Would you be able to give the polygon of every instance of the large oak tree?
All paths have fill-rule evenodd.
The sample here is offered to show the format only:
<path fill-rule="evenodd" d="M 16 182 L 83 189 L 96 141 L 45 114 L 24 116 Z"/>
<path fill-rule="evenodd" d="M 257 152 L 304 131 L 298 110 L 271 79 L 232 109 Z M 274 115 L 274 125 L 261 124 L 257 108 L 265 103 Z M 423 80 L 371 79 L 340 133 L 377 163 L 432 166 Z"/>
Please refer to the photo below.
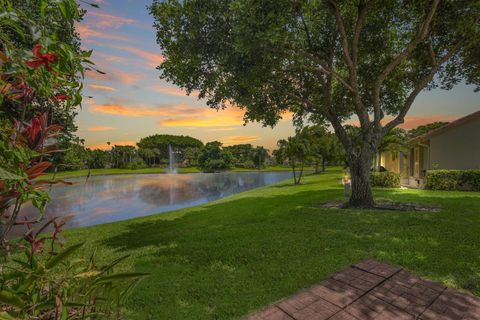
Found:
<path fill-rule="evenodd" d="M 462 81 L 471 84 L 480 85 L 480 19 L 480 0 L 221 0 L 156 0 L 150 8 L 157 31 L 157 40 L 165 59 L 159 67 L 162 77 L 190 91 L 199 90 L 199 98 L 206 98 L 210 107 L 221 108 L 231 103 L 246 109 L 245 119 L 273 126 L 286 111 L 293 112 L 296 123 L 329 121 L 345 149 L 352 176 L 352 194 L 349 202 L 350 206 L 367 207 L 374 205 L 369 176 L 373 155 L 383 136 L 403 122 L 415 99 L 422 90 L 440 87 L 448 90 Z M 351 137 L 345 129 L 344 121 L 356 115 L 361 128 L 357 137 Z"/>

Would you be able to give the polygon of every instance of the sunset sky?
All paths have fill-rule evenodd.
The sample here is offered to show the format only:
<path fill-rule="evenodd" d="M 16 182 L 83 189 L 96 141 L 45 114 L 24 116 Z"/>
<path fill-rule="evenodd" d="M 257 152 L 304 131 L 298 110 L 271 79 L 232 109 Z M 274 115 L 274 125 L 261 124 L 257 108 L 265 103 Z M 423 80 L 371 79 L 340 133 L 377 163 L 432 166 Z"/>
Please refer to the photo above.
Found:
<path fill-rule="evenodd" d="M 96 0 L 101 5 L 101 9 L 89 8 L 85 20 L 76 27 L 81 36 L 83 49 L 93 49 L 94 53 L 92 59 L 106 75 L 93 72 L 89 72 L 85 81 L 85 98 L 77 119 L 79 129 L 78 135 L 86 140 L 85 145 L 92 148 L 107 148 L 107 140 L 114 144 L 135 144 L 140 138 L 153 134 L 180 134 L 193 136 L 205 142 L 218 140 L 227 145 L 242 143 L 251 143 L 255 145 L 262 145 L 272 150 L 275 146 L 277 140 L 292 135 L 294 130 L 289 119 L 282 120 L 274 129 L 264 128 L 259 124 L 249 124 L 243 127 L 243 113 L 236 109 L 229 109 L 218 112 L 207 107 L 204 101 L 198 101 L 194 95 L 188 96 L 178 88 L 159 79 L 159 71 L 154 68 L 162 62 L 160 50 L 156 43 L 152 17 L 149 16 L 146 6 L 150 4 L 151 0 Z M 450 121 L 480 109 L 480 94 L 473 92 L 473 87 L 462 85 L 451 91 L 436 90 L 422 93 L 413 106 L 404 126 L 408 129 L 424 123 L 443 120 Z"/>

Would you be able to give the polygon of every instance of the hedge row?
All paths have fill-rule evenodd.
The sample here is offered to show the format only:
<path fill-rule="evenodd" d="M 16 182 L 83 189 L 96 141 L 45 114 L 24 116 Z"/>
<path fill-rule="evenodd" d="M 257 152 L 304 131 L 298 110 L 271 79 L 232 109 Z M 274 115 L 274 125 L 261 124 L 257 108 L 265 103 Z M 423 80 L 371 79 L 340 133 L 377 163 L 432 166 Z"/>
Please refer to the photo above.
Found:
<path fill-rule="evenodd" d="M 400 187 L 400 174 L 392 172 L 387 171 L 385 172 L 375 172 L 371 173 L 371 183 L 373 187 L 378 187 L 393 188 Z"/>
<path fill-rule="evenodd" d="M 480 170 L 429 170 L 426 174 L 426 181 L 425 188 L 433 190 L 447 190 L 451 191 L 455 190 L 462 191 L 480 191 Z"/>

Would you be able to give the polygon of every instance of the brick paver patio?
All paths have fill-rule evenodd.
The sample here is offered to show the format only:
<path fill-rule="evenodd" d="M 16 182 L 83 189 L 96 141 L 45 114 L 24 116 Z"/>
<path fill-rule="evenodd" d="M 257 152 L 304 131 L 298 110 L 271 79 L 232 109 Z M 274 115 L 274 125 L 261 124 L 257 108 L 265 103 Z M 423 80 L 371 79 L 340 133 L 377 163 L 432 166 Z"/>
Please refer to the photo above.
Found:
<path fill-rule="evenodd" d="M 301 320 L 305 319 L 320 320 L 415 320 L 480 320 L 480 298 L 474 297 L 446 287 L 441 284 L 420 278 L 400 268 L 373 260 L 364 260 L 345 270 L 334 275 L 329 279 L 303 292 L 274 304 L 248 317 L 251 320 Z"/>

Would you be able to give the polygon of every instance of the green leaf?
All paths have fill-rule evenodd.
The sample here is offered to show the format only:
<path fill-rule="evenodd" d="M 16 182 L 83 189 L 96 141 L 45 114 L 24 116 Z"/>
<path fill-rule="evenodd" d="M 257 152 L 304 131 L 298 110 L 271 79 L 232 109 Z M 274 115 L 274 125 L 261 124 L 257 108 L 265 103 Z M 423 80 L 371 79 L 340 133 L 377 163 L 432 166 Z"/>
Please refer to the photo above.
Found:
<path fill-rule="evenodd" d="M 101 268 L 102 273 L 104 273 L 110 270 L 116 265 L 130 256 L 131 255 L 125 255 L 115 260 L 109 264 Z"/>
<path fill-rule="evenodd" d="M 41 0 L 40 3 L 40 15 L 42 18 L 45 17 L 45 10 L 47 6 L 47 4 L 48 4 L 46 0 Z"/>
<path fill-rule="evenodd" d="M 67 258 L 71 255 L 85 243 L 81 243 L 71 246 L 60 253 L 47 262 L 48 263 L 44 266 L 48 269 L 50 269 L 54 267 Z"/>
<path fill-rule="evenodd" d="M 22 307 L 26 304 L 25 303 L 18 295 L 13 292 L 8 290 L 1 290 L 0 293 L 0 302 L 1 304 L 5 304 L 19 308 L 24 308 Z"/>
<path fill-rule="evenodd" d="M 98 279 L 96 281 L 97 284 L 109 282 L 114 281 L 118 281 L 130 279 L 140 278 L 145 277 L 151 275 L 148 273 L 138 273 L 132 272 L 134 273 L 121 273 L 105 276 Z"/>
<path fill-rule="evenodd" d="M 15 318 L 4 312 L 1 312 L 0 315 L 0 320 L 15 320 Z"/>
<path fill-rule="evenodd" d="M 23 177 L 10 172 L 2 168 L 0 168 L 0 179 L 3 180 L 24 180 L 25 178 Z"/>

